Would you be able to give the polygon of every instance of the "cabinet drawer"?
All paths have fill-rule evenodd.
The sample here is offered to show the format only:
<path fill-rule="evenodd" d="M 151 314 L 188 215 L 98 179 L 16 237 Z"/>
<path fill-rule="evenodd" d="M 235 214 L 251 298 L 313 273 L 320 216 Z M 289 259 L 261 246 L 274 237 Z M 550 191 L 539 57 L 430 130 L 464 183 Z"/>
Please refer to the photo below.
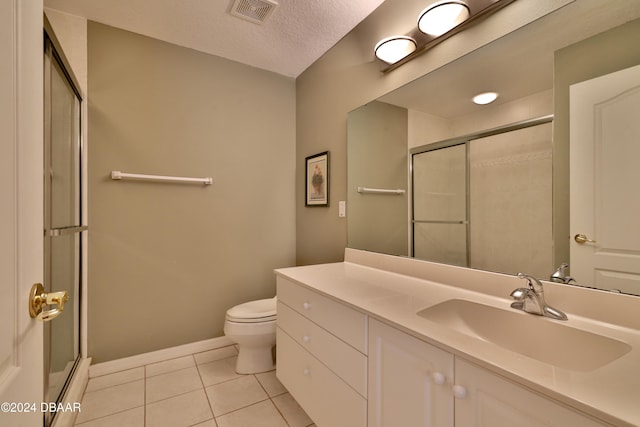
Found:
<path fill-rule="evenodd" d="M 363 354 L 367 354 L 367 316 L 351 308 L 330 299 L 279 276 L 277 280 L 277 288 L 278 300 L 284 303 L 296 311 L 341 339 L 355 348 Z"/>
<path fill-rule="evenodd" d="M 361 396 L 366 397 L 367 389 L 367 357 L 325 330 L 307 319 L 280 301 L 278 301 L 277 324 L 282 329 L 301 346 L 323 363 L 358 392 Z"/>
<path fill-rule="evenodd" d="M 301 406 L 318 426 L 343 427 L 366 427 L 367 407 L 366 400 L 356 392 L 301 346 L 278 326 L 277 331 L 277 377 Z"/>

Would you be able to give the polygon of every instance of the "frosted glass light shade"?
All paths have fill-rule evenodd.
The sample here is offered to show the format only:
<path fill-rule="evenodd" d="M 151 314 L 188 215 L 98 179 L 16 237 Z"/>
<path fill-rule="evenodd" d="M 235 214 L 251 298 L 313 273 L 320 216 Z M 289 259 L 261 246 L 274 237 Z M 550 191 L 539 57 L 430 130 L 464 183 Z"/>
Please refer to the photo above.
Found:
<path fill-rule="evenodd" d="M 406 36 L 394 36 L 383 39 L 376 44 L 374 51 L 377 58 L 389 64 L 394 64 L 410 54 L 416 50 L 417 45 L 414 39 Z"/>
<path fill-rule="evenodd" d="M 450 0 L 448 1 L 440 1 L 433 4 L 428 7 L 421 12 L 418 19 L 418 27 L 421 32 L 436 37 L 440 36 L 465 21 L 470 16 L 470 11 L 468 7 L 463 1 Z"/>

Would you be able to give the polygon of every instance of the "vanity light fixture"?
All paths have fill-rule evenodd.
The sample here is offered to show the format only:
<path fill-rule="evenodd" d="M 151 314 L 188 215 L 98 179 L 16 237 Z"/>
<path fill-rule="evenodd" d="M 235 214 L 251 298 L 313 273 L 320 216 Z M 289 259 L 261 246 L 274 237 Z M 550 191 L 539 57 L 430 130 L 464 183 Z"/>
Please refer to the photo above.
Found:
<path fill-rule="evenodd" d="M 498 95 L 497 93 L 493 92 L 486 92 L 477 95 L 473 97 L 473 102 L 476 104 L 481 105 L 485 105 L 491 103 L 497 99 Z"/>
<path fill-rule="evenodd" d="M 374 51 L 377 58 L 389 64 L 393 64 L 399 61 L 415 51 L 418 46 L 413 38 L 406 36 L 394 36 L 383 39 L 376 44 Z"/>
<path fill-rule="evenodd" d="M 436 37 L 443 35 L 469 18 L 470 14 L 470 10 L 465 2 L 457 0 L 444 0 L 432 4 L 426 8 L 419 14 L 418 23 L 418 27 L 421 32 Z"/>
<path fill-rule="evenodd" d="M 517 0 L 424 0 L 427 6 L 418 15 L 417 26 L 407 29 L 407 33 L 382 39 L 374 47 L 375 57 L 384 64 L 381 72 L 386 73 L 399 67 L 433 48 L 440 43 L 472 26 L 508 5 Z"/>

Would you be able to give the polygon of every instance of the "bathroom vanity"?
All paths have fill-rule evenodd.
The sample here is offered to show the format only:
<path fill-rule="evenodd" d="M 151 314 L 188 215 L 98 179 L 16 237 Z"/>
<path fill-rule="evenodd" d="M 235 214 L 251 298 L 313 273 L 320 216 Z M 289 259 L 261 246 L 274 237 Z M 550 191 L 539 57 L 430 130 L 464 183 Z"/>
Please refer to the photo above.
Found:
<path fill-rule="evenodd" d="M 545 282 L 546 301 L 568 314 L 568 321 L 554 320 L 512 309 L 509 293 L 524 284 L 517 277 L 356 250 L 346 249 L 344 262 L 276 270 L 278 291 L 277 377 L 319 427 L 360 426 L 489 426 L 508 425 L 531 426 L 640 426 L 640 315 L 640 298 Z"/>

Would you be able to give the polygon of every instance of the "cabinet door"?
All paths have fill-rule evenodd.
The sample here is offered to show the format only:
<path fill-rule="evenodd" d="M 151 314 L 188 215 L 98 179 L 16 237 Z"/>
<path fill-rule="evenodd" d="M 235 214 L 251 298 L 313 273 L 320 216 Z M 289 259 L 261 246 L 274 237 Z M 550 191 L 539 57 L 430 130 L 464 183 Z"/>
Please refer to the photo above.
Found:
<path fill-rule="evenodd" d="M 450 390 L 453 373 L 453 356 L 448 353 L 375 320 L 369 319 L 369 356 L 368 427 L 392 427 L 401 426 L 405 427 L 432 426 L 442 427 L 453 426 L 453 401 Z"/>
<path fill-rule="evenodd" d="M 543 427 L 560 426 L 601 427 L 607 425 L 572 410 L 541 396 L 486 370 L 473 365 L 461 359 L 455 358 L 456 383 L 466 389 L 466 396 L 455 399 L 455 417 L 457 426 L 474 427 L 516 426 L 521 427 Z"/>

